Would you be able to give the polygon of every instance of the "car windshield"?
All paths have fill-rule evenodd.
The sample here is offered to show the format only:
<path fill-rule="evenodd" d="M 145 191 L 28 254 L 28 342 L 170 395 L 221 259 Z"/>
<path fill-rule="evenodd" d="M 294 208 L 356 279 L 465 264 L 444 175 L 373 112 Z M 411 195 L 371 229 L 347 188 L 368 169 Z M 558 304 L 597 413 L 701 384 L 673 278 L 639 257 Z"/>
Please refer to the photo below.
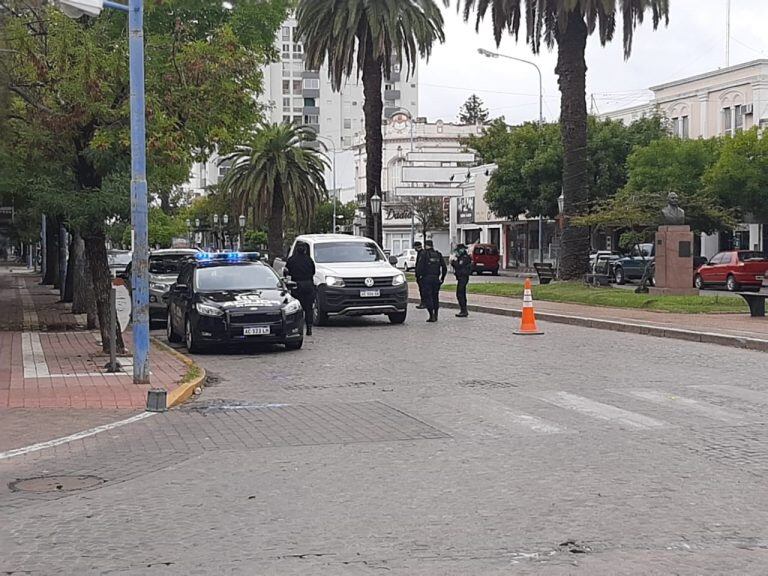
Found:
<path fill-rule="evenodd" d="M 320 263 L 339 263 L 372 262 L 385 260 L 384 256 L 374 242 L 330 242 L 317 244 L 314 247 L 315 262 Z"/>
<path fill-rule="evenodd" d="M 201 291 L 257 290 L 262 289 L 277 289 L 281 287 L 281 281 L 271 268 L 257 264 L 241 264 L 199 268 L 196 272 L 195 277 L 196 288 Z"/>
<path fill-rule="evenodd" d="M 768 260 L 765 253 L 756 251 L 739 251 L 738 256 L 740 261 L 764 261 Z"/>
<path fill-rule="evenodd" d="M 149 270 L 150 274 L 165 275 L 178 275 L 181 265 L 189 259 L 189 255 L 178 255 L 151 256 L 149 260 Z"/>
<path fill-rule="evenodd" d="M 114 253 L 108 254 L 108 261 L 110 265 L 115 266 L 127 266 L 131 261 L 132 255 L 129 251 L 125 253 Z"/>

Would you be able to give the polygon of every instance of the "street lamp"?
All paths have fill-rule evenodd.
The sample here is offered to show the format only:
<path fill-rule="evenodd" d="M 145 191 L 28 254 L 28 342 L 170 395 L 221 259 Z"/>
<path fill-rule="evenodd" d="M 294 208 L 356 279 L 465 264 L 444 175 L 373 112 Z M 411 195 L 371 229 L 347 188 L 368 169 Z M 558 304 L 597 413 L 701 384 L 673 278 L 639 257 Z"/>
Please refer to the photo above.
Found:
<path fill-rule="evenodd" d="M 538 122 L 541 127 L 544 123 L 543 112 L 543 83 L 541 69 L 537 64 L 531 61 L 491 51 L 479 47 L 478 53 L 489 58 L 504 58 L 527 64 L 532 66 L 537 70 L 539 81 L 539 118 Z M 539 261 L 543 263 L 543 225 L 542 216 L 539 215 L 538 237 L 539 243 Z"/>
<path fill-rule="evenodd" d="M 222 225 L 223 230 L 222 235 L 222 244 L 223 248 L 226 248 L 226 240 L 228 229 L 229 219 L 229 215 L 225 213 L 222 217 L 223 227 Z"/>
<path fill-rule="evenodd" d="M 243 238 L 244 229 L 246 224 L 246 216 L 241 214 L 238 219 L 240 233 L 239 234 L 238 246 L 239 250 L 242 250 Z"/>
<path fill-rule="evenodd" d="M 219 233 L 220 229 L 219 224 L 219 215 L 214 213 L 213 217 L 213 221 L 214 227 L 213 226 L 214 236 L 214 250 L 218 250 L 219 238 Z"/>
<path fill-rule="evenodd" d="M 192 225 L 191 221 L 188 217 L 185 222 L 188 233 L 188 242 L 191 247 L 192 244 Z"/>
<path fill-rule="evenodd" d="M 378 243 L 378 233 L 379 217 L 381 210 L 381 204 L 382 200 L 378 193 L 375 193 L 370 200 L 371 208 L 371 212 L 373 216 L 374 232 L 374 241 Z"/>
<path fill-rule="evenodd" d="M 148 384 L 150 380 L 149 355 L 149 288 L 148 265 L 148 190 L 146 178 L 146 145 L 143 30 L 143 0 L 128 0 L 127 6 L 108 0 L 56 0 L 56 4 L 69 17 L 78 18 L 84 15 L 97 17 L 104 7 L 115 9 L 128 13 L 130 101 L 131 151 L 131 217 L 133 237 L 132 266 L 132 325 L 133 347 L 133 384 Z"/>

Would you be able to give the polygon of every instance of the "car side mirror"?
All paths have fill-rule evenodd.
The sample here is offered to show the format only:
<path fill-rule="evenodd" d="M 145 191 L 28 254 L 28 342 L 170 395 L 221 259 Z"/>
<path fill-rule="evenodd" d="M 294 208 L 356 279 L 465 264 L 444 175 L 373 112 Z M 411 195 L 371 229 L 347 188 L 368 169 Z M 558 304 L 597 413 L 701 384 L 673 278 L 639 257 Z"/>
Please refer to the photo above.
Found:
<path fill-rule="evenodd" d="M 390 256 L 389 255 L 388 260 L 391 265 L 396 265 L 398 261 L 397 257 L 395 256 Z"/>

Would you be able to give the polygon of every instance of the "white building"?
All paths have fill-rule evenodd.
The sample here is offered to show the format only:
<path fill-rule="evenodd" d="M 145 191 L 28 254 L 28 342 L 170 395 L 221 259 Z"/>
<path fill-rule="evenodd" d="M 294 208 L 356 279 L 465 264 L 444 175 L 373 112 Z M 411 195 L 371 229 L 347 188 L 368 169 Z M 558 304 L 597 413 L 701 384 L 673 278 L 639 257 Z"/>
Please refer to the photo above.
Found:
<path fill-rule="evenodd" d="M 382 159 L 382 230 L 383 248 L 396 255 L 411 247 L 413 240 L 424 240 L 418 232 L 418 223 L 411 215 L 411 211 L 404 197 L 396 195 L 396 188 L 404 188 L 410 185 L 403 182 L 403 167 L 436 165 L 446 167 L 457 164 L 449 159 L 450 155 L 464 151 L 461 140 L 471 135 L 482 135 L 483 126 L 460 125 L 438 121 L 430 124 L 423 118 L 416 118 L 414 122 L 406 121 L 386 121 L 382 127 L 384 141 Z M 355 178 L 357 199 L 364 201 L 366 190 L 366 160 L 364 134 L 357 137 L 352 147 L 355 157 Z M 449 228 L 450 216 L 450 203 L 447 197 L 443 201 L 445 217 L 444 229 L 429 232 L 438 250 L 447 253 L 451 248 L 452 240 Z M 431 153 L 435 159 L 429 162 L 408 162 L 407 157 L 409 151 Z M 463 176 L 454 185 L 457 189 L 463 185 Z M 440 160 L 442 153 L 446 161 Z"/>
<path fill-rule="evenodd" d="M 684 138 L 708 138 L 734 133 L 757 126 L 762 130 L 768 123 L 768 58 L 736 65 L 651 87 L 654 97 L 648 104 L 606 113 L 602 117 L 630 122 L 653 113 L 658 113 L 668 119 L 673 133 Z M 709 258 L 721 249 L 735 247 L 761 250 L 768 249 L 768 226 L 758 223 L 745 223 L 740 226 L 733 237 L 724 238 L 718 235 L 702 236 L 701 255 Z"/>

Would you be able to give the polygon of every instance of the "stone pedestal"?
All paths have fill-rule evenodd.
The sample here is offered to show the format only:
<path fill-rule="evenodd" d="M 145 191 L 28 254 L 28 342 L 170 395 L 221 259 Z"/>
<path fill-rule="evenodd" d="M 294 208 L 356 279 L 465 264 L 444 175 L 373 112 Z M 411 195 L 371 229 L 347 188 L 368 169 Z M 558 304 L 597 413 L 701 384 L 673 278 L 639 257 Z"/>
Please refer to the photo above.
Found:
<path fill-rule="evenodd" d="M 693 267 L 693 235 L 688 225 L 668 225 L 659 227 L 655 239 L 655 286 L 648 291 L 654 295 L 695 295 L 699 292 L 692 287 Z"/>

